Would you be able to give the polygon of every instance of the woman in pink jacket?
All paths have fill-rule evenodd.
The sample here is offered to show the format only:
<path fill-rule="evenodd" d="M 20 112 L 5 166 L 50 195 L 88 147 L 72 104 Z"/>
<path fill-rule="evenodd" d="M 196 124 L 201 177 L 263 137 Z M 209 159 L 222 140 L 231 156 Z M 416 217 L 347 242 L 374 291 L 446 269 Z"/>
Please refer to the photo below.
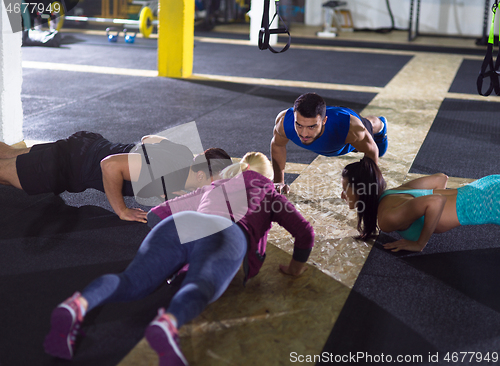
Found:
<path fill-rule="evenodd" d="M 45 351 L 54 356 L 69 359 L 73 357 L 74 339 L 86 312 L 96 307 L 111 302 L 139 300 L 151 293 L 169 277 L 188 264 L 189 268 L 179 291 L 175 294 L 166 311 L 162 308 L 157 316 L 146 329 L 145 336 L 151 346 L 160 356 L 160 365 L 186 365 L 187 361 L 180 350 L 177 329 L 200 314 L 208 304 L 218 299 L 224 292 L 242 264 L 245 274 L 245 281 L 258 273 L 264 261 L 268 233 L 273 222 L 277 222 L 295 237 L 295 243 L 293 257 L 288 265 L 280 265 L 280 270 L 285 274 L 298 276 L 306 270 L 305 264 L 314 244 L 314 235 L 312 227 L 285 197 L 277 193 L 272 182 L 273 171 L 270 162 L 263 154 L 251 152 L 245 155 L 240 163 L 234 164 L 223 171 L 223 179 L 183 196 L 166 202 L 152 209 L 148 215 L 148 224 L 153 228 L 143 242 L 131 264 L 120 274 L 109 274 L 96 279 L 81 292 L 77 292 L 53 310 L 51 320 L 52 327 L 44 342 Z"/>

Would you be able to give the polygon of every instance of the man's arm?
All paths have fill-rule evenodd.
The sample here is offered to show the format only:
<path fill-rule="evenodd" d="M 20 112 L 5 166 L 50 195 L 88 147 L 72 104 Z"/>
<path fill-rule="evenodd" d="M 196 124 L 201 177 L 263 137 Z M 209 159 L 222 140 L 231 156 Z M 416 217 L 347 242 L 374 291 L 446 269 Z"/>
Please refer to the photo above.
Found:
<path fill-rule="evenodd" d="M 123 184 L 124 180 L 131 181 L 131 175 L 136 178 L 138 177 L 142 163 L 140 154 L 116 154 L 105 158 L 100 162 L 102 173 L 104 190 L 110 204 L 117 215 L 123 220 L 130 221 L 147 222 L 147 213 L 140 209 L 126 207 L 122 193 Z"/>
<path fill-rule="evenodd" d="M 378 157 L 379 151 L 377 146 L 375 142 L 370 134 L 366 129 L 359 118 L 352 115 L 350 117 L 350 126 L 348 134 L 346 138 L 345 143 L 353 146 L 357 151 L 364 153 L 368 157 L 372 159 L 378 165 Z"/>
<path fill-rule="evenodd" d="M 280 184 L 282 189 L 283 193 L 288 193 L 289 189 L 287 185 L 284 185 L 284 174 L 286 162 L 286 145 L 289 140 L 286 136 L 284 131 L 283 122 L 285 115 L 287 110 L 283 110 L 285 111 L 280 112 L 276 118 L 275 125 L 273 131 L 273 137 L 271 141 L 271 159 L 273 167 L 274 175 L 274 182 Z"/>

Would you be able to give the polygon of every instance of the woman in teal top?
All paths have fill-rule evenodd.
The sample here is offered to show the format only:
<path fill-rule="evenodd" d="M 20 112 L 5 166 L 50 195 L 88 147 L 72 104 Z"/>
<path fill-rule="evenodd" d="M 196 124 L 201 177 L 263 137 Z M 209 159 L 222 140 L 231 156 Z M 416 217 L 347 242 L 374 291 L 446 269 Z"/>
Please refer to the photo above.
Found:
<path fill-rule="evenodd" d="M 377 165 L 369 158 L 364 157 L 360 162 L 347 165 L 342 172 L 342 181 L 343 187 L 342 198 L 346 200 L 351 209 L 356 209 L 358 213 L 358 227 L 361 239 L 366 239 L 375 234 L 377 229 L 377 222 L 381 231 L 389 232 L 398 231 L 404 239 L 385 244 L 384 248 L 394 251 L 404 250 L 413 251 L 422 251 L 432 234 L 445 232 L 461 225 L 500 224 L 500 175 L 490 175 L 457 189 L 446 189 L 448 177 L 444 174 L 439 173 L 410 181 L 394 189 L 385 190 L 385 181 Z"/>

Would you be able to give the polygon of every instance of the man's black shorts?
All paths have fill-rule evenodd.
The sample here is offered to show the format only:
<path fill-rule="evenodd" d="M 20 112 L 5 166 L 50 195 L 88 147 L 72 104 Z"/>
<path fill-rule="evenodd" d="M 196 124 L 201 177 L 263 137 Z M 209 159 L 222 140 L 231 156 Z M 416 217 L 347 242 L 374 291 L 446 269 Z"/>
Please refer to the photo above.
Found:
<path fill-rule="evenodd" d="M 367 118 L 361 117 L 361 121 L 364 126 L 371 135 L 372 137 L 374 136 L 373 132 L 373 128 L 372 124 Z"/>
<path fill-rule="evenodd" d="M 88 188 L 93 188 L 104 191 L 100 163 L 102 159 L 109 155 L 129 152 L 135 144 L 115 144 L 108 141 L 99 134 L 85 131 L 80 131 L 64 139 L 51 143 L 34 145 L 29 153 L 18 156 L 16 162 L 17 173 L 23 190 L 31 195 L 51 192 L 58 194 L 65 191 L 74 192 L 81 192 Z M 130 187 L 130 192 L 123 192 L 127 195 L 134 195 Z M 123 185 L 125 191 L 127 186 Z"/>

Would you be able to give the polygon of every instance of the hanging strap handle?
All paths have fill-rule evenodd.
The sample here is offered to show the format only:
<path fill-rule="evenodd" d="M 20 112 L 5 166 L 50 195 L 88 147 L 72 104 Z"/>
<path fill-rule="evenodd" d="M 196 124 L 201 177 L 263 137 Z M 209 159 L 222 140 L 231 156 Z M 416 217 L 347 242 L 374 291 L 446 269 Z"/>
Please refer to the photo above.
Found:
<path fill-rule="evenodd" d="M 483 61 L 479 75 L 477 79 L 477 89 L 479 94 L 484 96 L 488 96 L 492 93 L 493 89 L 497 95 L 500 95 L 500 77 L 499 79 L 500 71 L 500 32 L 499 35 L 499 50 L 497 56 L 495 64 L 493 58 L 494 34 L 494 25 L 496 12 L 498 8 L 498 1 L 500 0 L 495 0 L 492 9 L 493 14 L 492 19 L 487 47 L 486 55 Z M 490 78 L 490 84 L 488 89 L 483 93 L 482 88 L 484 78 Z"/>
<path fill-rule="evenodd" d="M 279 0 L 275 0 L 276 11 L 270 23 L 269 18 L 270 0 L 264 0 L 264 9 L 263 16 L 261 24 L 261 28 L 259 32 L 259 37 L 258 46 L 260 50 L 269 49 L 273 53 L 278 53 L 285 52 L 290 46 L 291 40 L 291 36 L 288 28 L 286 24 L 279 13 Z M 284 33 L 288 34 L 288 41 L 286 45 L 279 51 L 275 50 L 269 43 L 271 33 L 272 34 L 282 34 Z M 270 26 L 276 17 L 278 15 L 278 24 L 280 19 L 284 25 L 284 27 L 279 27 L 275 29 L 270 29 Z"/>

